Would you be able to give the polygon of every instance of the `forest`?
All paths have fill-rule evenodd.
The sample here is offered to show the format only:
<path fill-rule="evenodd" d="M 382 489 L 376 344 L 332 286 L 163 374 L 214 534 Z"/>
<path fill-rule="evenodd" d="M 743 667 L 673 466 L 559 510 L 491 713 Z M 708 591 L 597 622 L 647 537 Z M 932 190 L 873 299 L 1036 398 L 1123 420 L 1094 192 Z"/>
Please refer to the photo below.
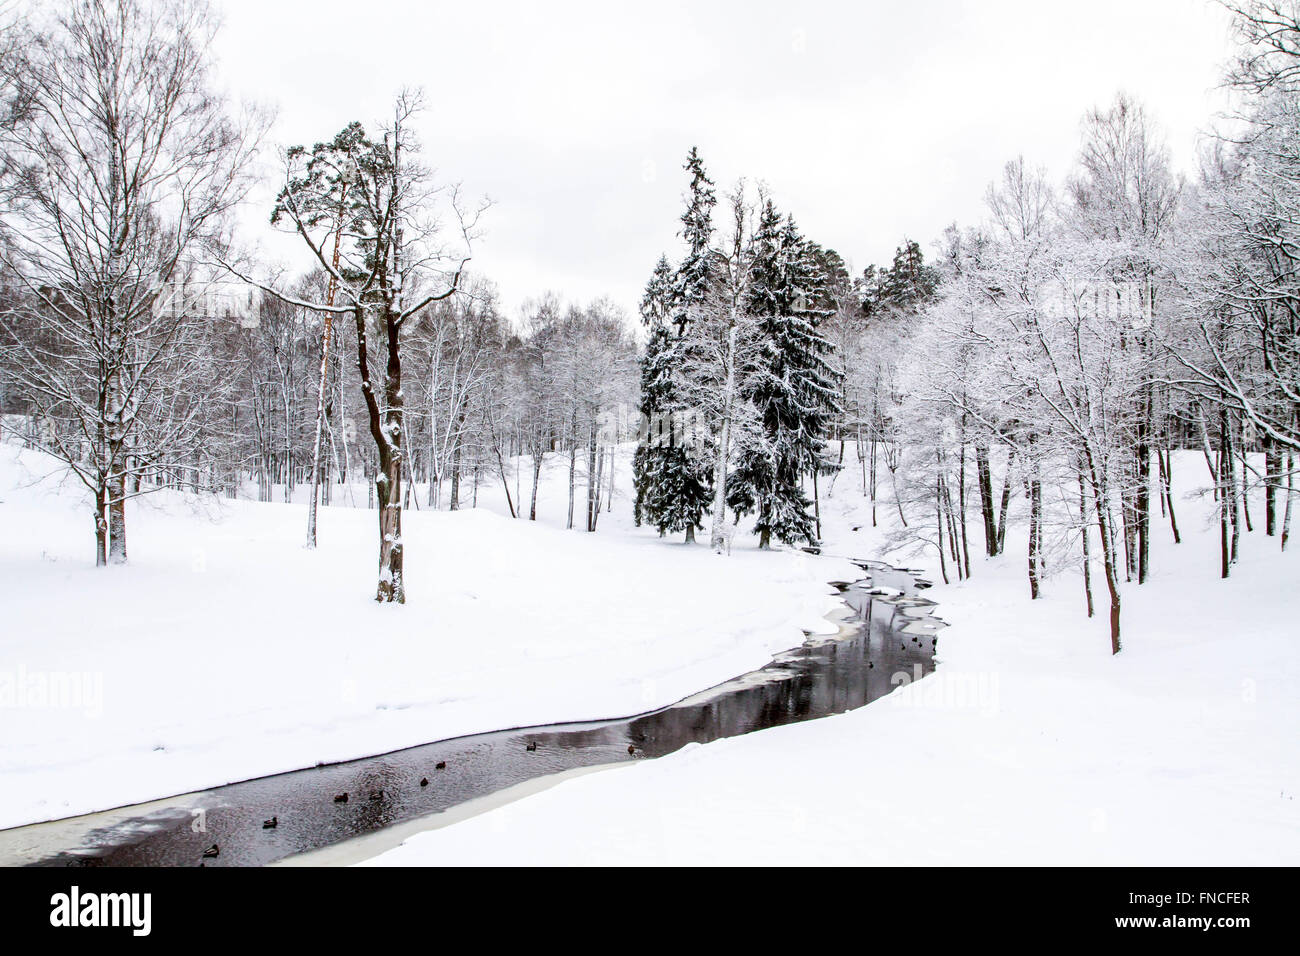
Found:
<path fill-rule="evenodd" d="M 729 554 L 737 529 L 757 536 L 759 547 L 820 547 L 824 497 L 854 493 L 869 501 L 872 525 L 889 517 L 891 547 L 937 562 L 943 581 L 967 579 L 1006 548 L 1009 522 L 1028 531 L 1022 566 L 1030 599 L 1062 568 L 1081 572 L 1080 613 L 1106 617 L 1112 653 L 1121 651 L 1121 595 L 1150 576 L 1152 535 L 1180 536 L 1173 450 L 1194 450 L 1219 520 L 1218 573 L 1230 576 L 1245 532 L 1289 542 L 1300 428 L 1300 19 L 1294 3 L 1254 0 L 1232 7 L 1237 56 L 1224 72 L 1235 110 L 1216 119 L 1194 176 L 1174 170 L 1157 119 L 1126 93 L 1081 117 L 1081 144 L 1072 169 L 1050 171 L 1013 156 L 985 195 L 986 217 L 929 239 L 901 238 L 893 260 L 851 275 L 841 254 L 809 237 L 761 179 L 716 185 L 696 148 L 683 161 L 679 245 L 649 265 L 638 317 L 606 298 L 582 303 L 545 288 L 516 311 L 504 307 L 491 277 L 473 268 L 486 203 L 432 173 L 438 143 L 420 143 L 410 126 L 426 107 L 418 90 L 399 91 L 384 124 L 351 123 L 278 153 L 275 205 L 258 213 L 299 244 L 310 267 L 297 273 L 261 260 L 239 234 L 236 212 L 250 195 L 269 120 L 219 94 L 209 50 L 214 27 L 202 2 L 66 3 L 5 22 L 0 62 L 0 400 L 5 438 L 56 457 L 89 492 L 85 531 L 100 566 L 127 562 L 127 501 L 166 488 L 222 497 L 309 503 L 305 542 L 316 545 L 318 508 L 363 507 L 378 512 L 379 602 L 405 602 L 402 512 L 475 508 L 482 487 L 503 491 L 511 518 L 536 521 L 543 465 L 559 460 L 567 473 L 566 527 L 593 533 L 614 502 L 618 447 L 632 443 L 635 523 Z"/>

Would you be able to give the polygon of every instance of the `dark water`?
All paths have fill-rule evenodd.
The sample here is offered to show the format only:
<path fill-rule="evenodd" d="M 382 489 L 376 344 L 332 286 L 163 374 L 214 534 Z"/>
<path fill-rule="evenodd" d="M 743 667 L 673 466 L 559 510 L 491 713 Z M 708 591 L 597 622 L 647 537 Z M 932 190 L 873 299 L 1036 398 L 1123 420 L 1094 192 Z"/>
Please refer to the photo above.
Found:
<path fill-rule="evenodd" d="M 265 864 L 439 812 L 540 776 L 581 767 L 662 756 L 686 746 L 851 710 L 889 693 L 899 683 L 933 671 L 938 622 L 930 616 L 935 604 L 916 595 L 928 583 L 881 564 L 861 562 L 868 578 L 841 588 L 851 613 L 837 638 L 817 638 L 777 656 L 769 665 L 659 710 L 630 718 L 506 730 L 442 741 L 368 758 L 255 779 L 134 808 L 0 831 L 0 864 L 60 866 L 217 866 Z M 220 855 L 204 859 L 202 851 L 216 843 Z M 275 816 L 277 827 L 264 830 L 262 822 Z"/>

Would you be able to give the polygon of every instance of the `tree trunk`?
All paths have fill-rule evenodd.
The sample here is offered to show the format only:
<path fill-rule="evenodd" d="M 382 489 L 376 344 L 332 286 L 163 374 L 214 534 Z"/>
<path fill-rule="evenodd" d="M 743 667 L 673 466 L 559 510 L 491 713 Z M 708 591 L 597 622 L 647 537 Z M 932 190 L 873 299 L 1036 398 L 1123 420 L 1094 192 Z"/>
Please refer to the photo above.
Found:
<path fill-rule="evenodd" d="M 1166 449 L 1162 455 L 1159 452 L 1161 489 L 1168 515 L 1175 544 L 1180 543 L 1180 535 L 1177 524 L 1172 493 L 1172 453 L 1171 449 Z"/>
<path fill-rule="evenodd" d="M 1230 519 L 1228 495 L 1226 488 L 1225 474 L 1226 464 L 1222 451 L 1220 451 L 1217 465 L 1218 469 L 1218 475 L 1220 524 L 1221 578 L 1228 578 L 1230 573 L 1231 556 L 1230 545 Z"/>
<path fill-rule="evenodd" d="M 381 462 L 375 485 L 378 507 L 380 543 L 379 558 L 379 577 L 375 600 L 382 603 L 405 603 L 403 556 L 403 547 L 401 533 L 401 519 L 402 513 L 400 471 L 400 450 L 396 457 L 390 452 L 380 451 Z"/>
<path fill-rule="evenodd" d="M 1079 510 L 1081 523 L 1080 527 L 1082 543 L 1082 563 L 1083 581 L 1086 599 L 1087 617 L 1094 617 L 1094 606 L 1091 583 L 1089 526 L 1084 476 L 1081 466 L 1077 474 L 1079 494 Z"/>
<path fill-rule="evenodd" d="M 606 495 L 606 509 L 607 513 L 612 513 L 612 505 L 615 489 L 615 485 L 616 445 L 611 445 L 608 450 L 609 463 L 608 464 L 608 489 Z"/>
<path fill-rule="evenodd" d="M 977 480 L 981 503 L 981 511 L 987 555 L 991 557 L 998 553 L 996 520 L 994 508 L 991 472 L 988 446 L 977 445 L 975 449 L 977 470 Z"/>
<path fill-rule="evenodd" d="M 541 456 L 533 454 L 533 472 L 531 496 L 530 511 L 529 520 L 536 521 L 536 511 L 538 491 L 542 464 Z"/>
<path fill-rule="evenodd" d="M 1118 577 L 1113 547 L 1103 547 L 1103 565 L 1111 603 L 1109 619 L 1112 649 L 1112 654 L 1117 654 L 1121 651 L 1120 628 L 1121 600 L 1118 585 Z M 1110 530 L 1104 508 L 1098 507 L 1099 532 L 1104 542 L 1109 540 Z"/>
<path fill-rule="evenodd" d="M 320 476 L 320 456 L 325 415 L 329 355 L 333 314 L 326 312 L 323 319 L 322 352 L 319 374 L 318 394 L 312 462 L 311 493 L 309 500 L 307 538 L 306 546 L 310 549 L 316 547 L 317 539 L 317 520 L 318 492 Z M 327 304 L 333 305 L 335 281 L 331 275 L 327 297 Z M 337 270 L 338 254 L 336 237 L 335 267 Z"/>
<path fill-rule="evenodd" d="M 373 486 L 378 508 L 379 530 L 379 564 L 376 600 L 382 603 L 405 603 L 404 548 L 401 527 L 402 508 L 401 483 L 404 451 L 402 446 L 404 401 L 401 385 L 401 364 L 398 317 L 390 303 L 382 303 L 379 317 L 387 333 L 384 390 L 385 407 L 381 410 L 376 397 L 368 363 L 368 348 L 364 308 L 358 307 L 355 312 L 358 345 L 357 360 L 371 433 L 378 453 L 379 465 Z"/>
<path fill-rule="evenodd" d="M 96 567 L 107 566 L 108 523 L 105 516 L 106 490 L 101 480 L 95 491 L 95 516 L 96 556 Z"/>
<path fill-rule="evenodd" d="M 1265 443 L 1265 535 L 1271 537 L 1276 535 L 1276 489 L 1280 467 L 1280 454 L 1276 443 L 1266 437 Z"/>
<path fill-rule="evenodd" d="M 598 456 L 597 425 L 593 415 L 588 442 L 586 530 L 590 533 L 595 531 L 598 506 L 598 487 L 597 460 Z"/>
<path fill-rule="evenodd" d="M 513 502 L 508 481 L 504 467 L 504 463 L 500 448 L 498 443 L 496 450 L 496 456 L 498 460 L 498 464 L 499 472 L 503 485 L 511 518 L 516 518 L 517 516 Z"/>
<path fill-rule="evenodd" d="M 1293 490 L 1294 456 L 1289 448 L 1286 453 L 1285 463 L 1286 471 L 1286 496 L 1280 541 L 1280 550 L 1285 551 L 1288 544 L 1292 510 Z"/>
<path fill-rule="evenodd" d="M 122 476 L 118 475 L 110 479 L 107 486 L 108 498 L 109 549 L 108 562 L 112 565 L 119 565 L 127 563 L 125 508 L 125 485 Z"/>
<path fill-rule="evenodd" d="M 1240 505 L 1234 450 L 1234 436 L 1230 419 L 1225 408 L 1221 413 L 1222 437 L 1221 462 L 1225 469 L 1225 485 L 1224 490 L 1225 500 L 1230 501 L 1231 507 L 1231 534 L 1230 561 L 1234 564 L 1238 561 L 1241 518 Z"/>
<path fill-rule="evenodd" d="M 870 440 L 870 492 L 872 523 L 873 528 L 877 526 L 877 507 L 876 503 L 877 491 L 877 467 L 878 463 L 877 452 L 877 444 L 874 437 Z"/>
<path fill-rule="evenodd" d="M 812 480 L 814 495 L 814 505 L 815 527 L 818 542 L 820 542 L 822 534 L 821 530 L 819 497 L 818 486 L 818 469 L 815 464 L 812 470 Z"/>
<path fill-rule="evenodd" d="M 1243 516 L 1247 533 L 1254 530 L 1249 507 L 1249 472 L 1247 454 L 1243 440 L 1239 441 L 1241 464 L 1239 485 Z"/>
<path fill-rule="evenodd" d="M 1014 449 L 1009 449 L 1003 487 L 1001 493 L 999 515 L 997 529 L 997 553 L 1003 553 L 1005 546 L 1005 538 L 1007 527 L 1007 522 L 1014 457 Z"/>
<path fill-rule="evenodd" d="M 459 434 L 455 440 L 454 446 L 449 503 L 449 511 L 459 510 L 459 499 L 461 472 L 461 456 L 462 440 Z"/>
<path fill-rule="evenodd" d="M 1150 427 L 1151 406 L 1150 385 L 1144 386 L 1145 397 L 1139 420 L 1137 456 L 1137 487 L 1135 499 L 1135 513 L 1137 528 L 1137 574 L 1139 585 L 1146 582 L 1149 570 L 1150 486 L 1151 482 L 1150 469 L 1151 464 Z"/>
<path fill-rule="evenodd" d="M 959 462 L 958 517 L 961 540 L 961 547 L 965 569 L 965 577 L 970 578 L 970 556 L 968 538 L 966 481 L 966 447 L 963 433 Z"/>
<path fill-rule="evenodd" d="M 576 447 L 576 433 L 571 437 L 568 476 L 568 508 L 566 528 L 571 530 L 574 525 L 575 493 Z"/>
<path fill-rule="evenodd" d="M 1108 513 L 1108 494 L 1104 478 L 1097 462 L 1090 449 L 1085 448 L 1084 453 L 1095 504 L 1103 557 L 1103 567 L 1111 604 L 1109 617 L 1112 654 L 1118 654 L 1121 649 L 1121 602 L 1111 525 Z"/>
<path fill-rule="evenodd" d="M 725 520 L 728 448 L 730 439 L 730 423 L 729 414 L 724 414 L 714 467 L 714 497 L 712 517 L 710 546 L 715 553 L 722 554 L 726 552 L 726 537 Z M 728 399 L 732 380 L 730 370 L 727 381 Z M 734 327 L 731 338 L 734 344 Z"/>
<path fill-rule="evenodd" d="M 944 552 L 944 534 L 943 530 L 944 520 L 942 513 L 942 486 L 941 479 L 936 476 L 935 493 L 935 509 L 937 536 L 937 545 L 942 579 L 945 585 L 949 583 Z"/>
<path fill-rule="evenodd" d="M 1028 566 L 1031 600 L 1040 598 L 1041 542 L 1042 510 L 1041 483 L 1036 462 L 1029 484 L 1030 492 L 1030 524 Z"/>

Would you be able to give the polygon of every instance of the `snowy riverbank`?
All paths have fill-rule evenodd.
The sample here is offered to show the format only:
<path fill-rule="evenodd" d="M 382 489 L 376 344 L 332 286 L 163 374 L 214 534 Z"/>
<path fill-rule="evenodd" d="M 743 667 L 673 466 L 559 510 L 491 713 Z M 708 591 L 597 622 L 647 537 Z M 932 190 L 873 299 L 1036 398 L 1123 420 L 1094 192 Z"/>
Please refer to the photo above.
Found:
<path fill-rule="evenodd" d="M 739 547 L 729 561 L 631 526 L 624 459 L 617 501 L 595 535 L 561 529 L 568 478 L 558 456 L 549 461 L 536 524 L 484 509 L 450 512 L 405 514 L 409 603 L 401 609 L 374 605 L 375 517 L 365 509 L 323 508 L 318 551 L 303 549 L 304 506 L 190 499 L 170 492 L 133 501 L 129 508 L 129 567 L 95 570 L 91 521 L 79 488 L 46 477 L 49 459 L 2 444 L 0 454 L 0 596 L 4 625 L 0 648 L 0 780 L 0 828 L 75 814 L 479 731 L 546 722 L 619 716 L 651 709 L 766 663 L 771 653 L 801 643 L 801 629 L 834 632 L 824 615 L 840 605 L 826 582 L 857 574 L 847 562 L 794 552 L 766 554 Z"/>
<path fill-rule="evenodd" d="M 928 591 L 951 626 L 939 640 L 940 671 L 856 712 L 727 740 L 577 779 L 446 828 L 422 834 L 372 861 L 379 864 L 1290 864 L 1300 861 L 1300 648 L 1296 644 L 1300 555 L 1277 555 L 1277 539 L 1243 534 L 1241 561 L 1228 581 L 1219 581 L 1211 502 L 1194 494 L 1205 466 L 1188 454 L 1175 469 L 1184 543 L 1174 546 L 1165 526 L 1156 534 L 1152 581 L 1124 591 L 1124 652 L 1110 657 L 1104 616 L 1085 618 L 1078 577 L 1068 572 L 1049 580 L 1043 601 L 1027 600 L 1022 537 L 1009 539 L 1007 555 L 976 563 L 972 580 Z M 864 524 L 861 497 L 845 492 L 823 504 L 828 550 L 868 554 L 876 537 Z"/>

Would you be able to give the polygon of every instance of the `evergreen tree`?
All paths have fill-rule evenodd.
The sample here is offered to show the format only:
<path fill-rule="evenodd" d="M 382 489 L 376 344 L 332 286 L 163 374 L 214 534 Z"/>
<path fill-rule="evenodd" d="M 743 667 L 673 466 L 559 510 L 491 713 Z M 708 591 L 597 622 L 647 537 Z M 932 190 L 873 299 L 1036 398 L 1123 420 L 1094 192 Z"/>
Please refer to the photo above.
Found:
<path fill-rule="evenodd" d="M 693 445 L 689 431 L 683 428 L 675 380 L 679 340 L 667 326 L 659 326 L 651 331 L 641 369 L 642 407 L 649 430 L 637 451 L 634 466 L 636 474 L 638 520 L 653 524 L 661 535 L 685 531 L 687 543 L 693 541 L 695 529 L 701 527 L 709 499 L 709 473 L 706 460 Z"/>
<path fill-rule="evenodd" d="M 685 407 L 678 384 L 681 372 L 683 341 L 693 320 L 707 306 L 715 281 L 714 253 L 710 246 L 713 231 L 712 214 L 716 201 L 713 182 L 707 176 L 697 148 L 692 147 L 684 167 L 690 175 L 687 206 L 681 218 L 686 257 L 669 282 L 667 260 L 661 259 L 648 286 L 642 314 L 651 332 L 642 369 L 643 409 L 650 427 L 650 435 L 639 454 L 637 494 L 641 519 L 654 524 L 662 534 L 684 531 L 687 543 L 693 542 L 710 502 L 711 472 L 706 449 L 697 447 L 692 409 Z"/>
<path fill-rule="evenodd" d="M 683 405 L 679 383 L 683 337 L 704 297 L 697 290 L 708 282 L 708 241 L 713 192 L 694 149 L 686 167 L 693 172 L 691 196 L 683 221 L 689 256 L 675 273 L 665 257 L 660 256 L 641 303 L 641 316 L 649 334 L 641 366 L 641 411 L 646 432 L 636 451 L 633 464 L 635 489 L 634 521 L 654 525 L 661 535 L 685 531 L 687 542 L 692 542 L 709 503 L 710 475 L 707 460 L 693 444 L 688 411 Z"/>
<path fill-rule="evenodd" d="M 836 311 L 840 299 L 847 298 L 852 288 L 852 279 L 842 258 L 835 249 L 826 249 L 814 242 L 808 241 L 808 247 L 823 278 L 821 294 L 817 297 L 816 305 L 828 314 Z"/>
<path fill-rule="evenodd" d="M 921 248 L 915 241 L 905 239 L 904 244 L 896 250 L 891 267 L 881 273 L 877 295 L 881 305 L 905 312 L 914 312 L 934 297 L 940 281 L 939 271 L 925 263 Z"/>
<path fill-rule="evenodd" d="M 679 336 L 684 334 L 691 320 L 692 313 L 705 306 L 716 283 L 714 253 L 710 246 L 713 235 L 712 213 L 717 201 L 713 181 L 707 177 L 697 147 L 692 147 L 684 167 L 691 176 L 686 209 L 681 217 L 682 229 L 680 234 L 687 246 L 687 253 L 675 277 L 672 302 L 673 322 Z"/>
<path fill-rule="evenodd" d="M 824 306 L 829 278 L 817 248 L 800 235 L 792 218 L 781 218 L 770 200 L 764 204 L 753 242 L 749 310 L 758 319 L 765 370 L 746 397 L 759 408 L 763 422 L 763 439 L 743 442 L 727 498 L 738 516 L 754 512 L 761 548 L 769 547 L 773 536 L 786 543 L 815 542 L 814 522 L 800 482 L 803 474 L 827 468 L 821 435 L 838 411 L 837 374 L 827 360 L 834 347 L 817 329 L 829 310 Z"/>
<path fill-rule="evenodd" d="M 633 463 L 635 495 L 634 508 L 634 522 L 638 527 L 646 520 L 665 531 L 660 519 L 663 509 L 657 476 L 661 473 L 665 449 L 659 442 L 658 429 L 671 399 L 671 382 L 667 360 L 673 344 L 668 324 L 673 286 L 673 271 L 666 257 L 661 255 L 645 290 L 640 309 L 642 320 L 648 331 L 648 342 L 641 362 L 640 391 L 640 409 L 645 433 L 638 444 Z"/>

